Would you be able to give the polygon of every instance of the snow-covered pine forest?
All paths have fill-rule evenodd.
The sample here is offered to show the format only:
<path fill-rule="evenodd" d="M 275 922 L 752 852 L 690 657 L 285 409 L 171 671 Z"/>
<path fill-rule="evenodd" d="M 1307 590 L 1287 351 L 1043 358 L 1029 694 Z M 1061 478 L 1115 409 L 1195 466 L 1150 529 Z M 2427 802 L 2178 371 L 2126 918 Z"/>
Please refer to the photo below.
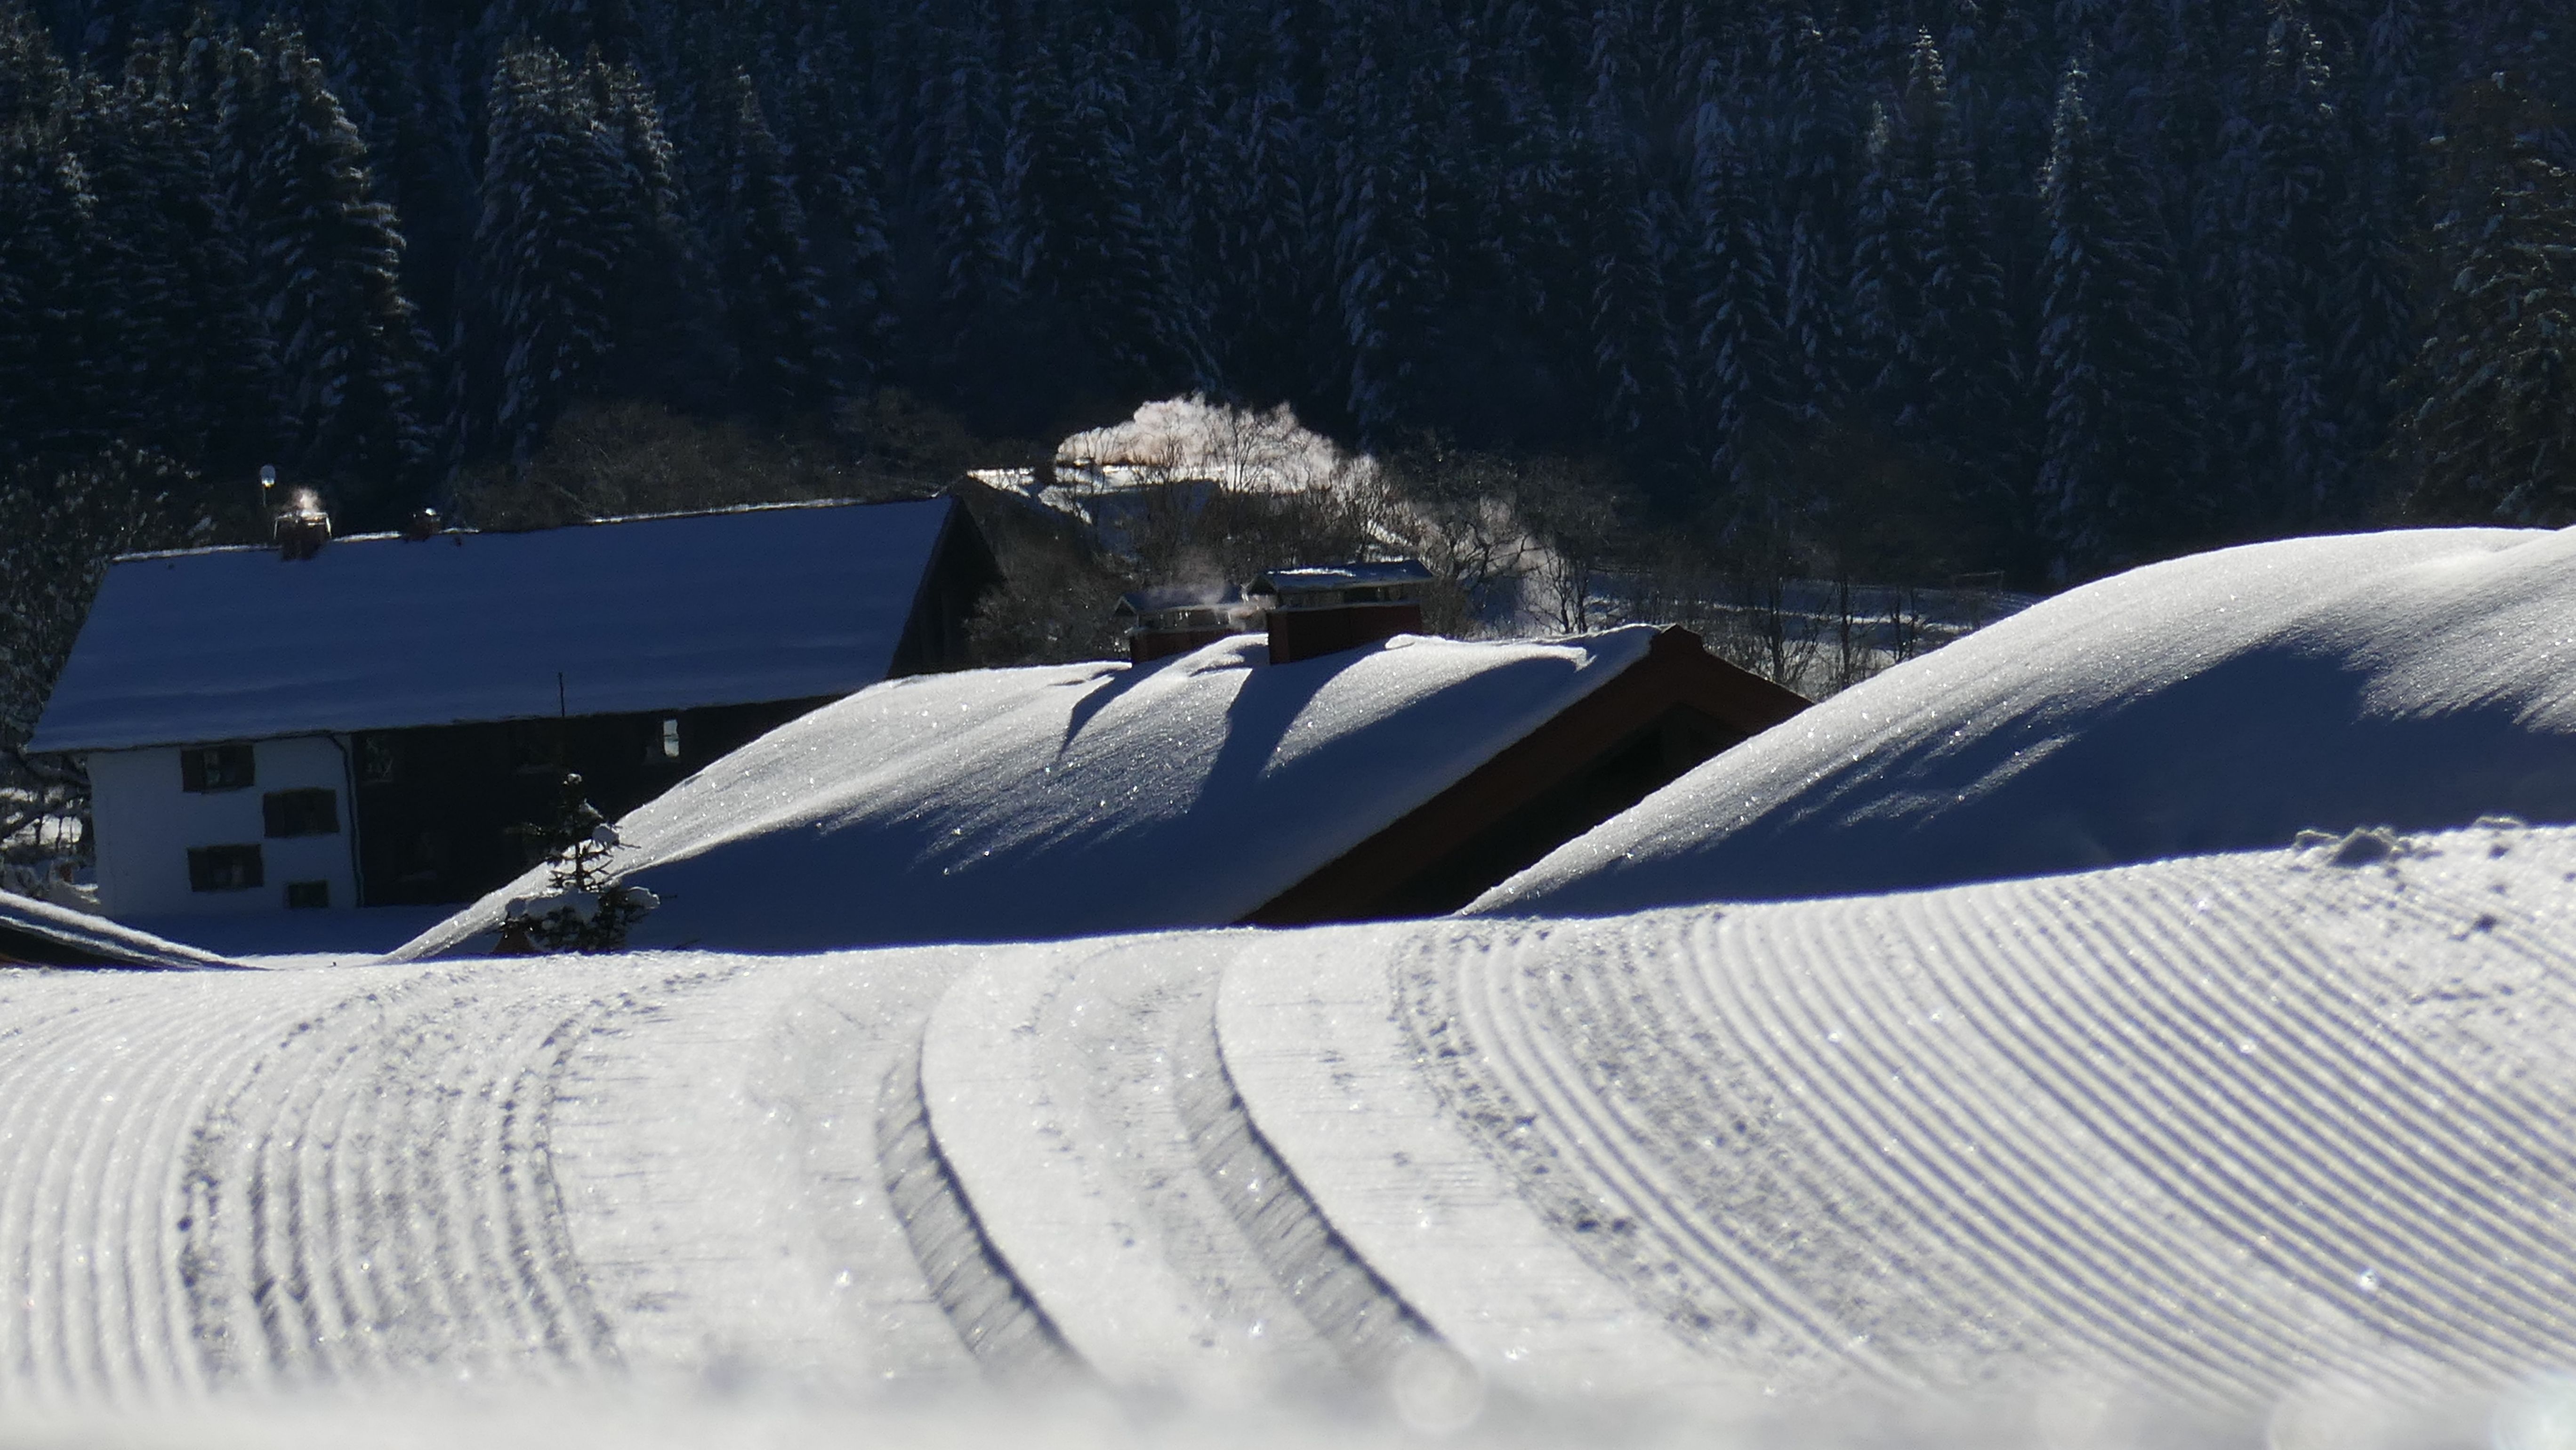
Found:
<path fill-rule="evenodd" d="M 1413 440 L 1609 460 L 1657 516 L 1749 536 L 1876 535 L 1910 567 L 2069 581 L 2201 543 L 2327 528 L 2412 503 L 2418 517 L 2559 519 L 2572 504 L 2561 330 L 2576 284 L 2565 106 L 2576 97 L 2576 28 L 2544 0 L 1906 0 L 1752 4 L 989 0 L 937 4 L 346 0 L 188 6 L 172 0 L 0 0 L 0 458 L 26 482 L 111 449 L 150 449 L 181 488 L 228 500 L 263 462 L 322 489 L 348 524 L 377 524 L 447 492 L 463 469 L 529 456 L 569 407 L 608 399 L 846 443 L 890 389 L 988 438 L 1058 437 L 1182 391 L 1295 410 L 1346 443 L 1383 448 Z"/>

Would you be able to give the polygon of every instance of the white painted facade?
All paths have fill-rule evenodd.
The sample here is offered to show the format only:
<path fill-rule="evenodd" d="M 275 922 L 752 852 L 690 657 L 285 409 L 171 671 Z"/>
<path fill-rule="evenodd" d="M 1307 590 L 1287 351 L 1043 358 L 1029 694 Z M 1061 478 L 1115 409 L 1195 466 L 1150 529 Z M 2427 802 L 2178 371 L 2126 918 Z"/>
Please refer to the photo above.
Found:
<path fill-rule="evenodd" d="M 200 792 L 186 791 L 179 747 L 88 752 L 100 907 L 112 916 L 243 915 L 284 910 L 290 883 L 325 883 L 329 910 L 345 910 L 357 905 L 352 772 L 345 738 L 317 735 L 253 741 L 255 783 L 243 788 Z M 334 792 L 337 830 L 327 834 L 272 838 L 265 834 L 264 796 L 278 791 L 317 788 Z M 189 851 L 211 846 L 257 846 L 262 860 L 262 883 L 255 888 L 213 891 L 192 890 Z"/>

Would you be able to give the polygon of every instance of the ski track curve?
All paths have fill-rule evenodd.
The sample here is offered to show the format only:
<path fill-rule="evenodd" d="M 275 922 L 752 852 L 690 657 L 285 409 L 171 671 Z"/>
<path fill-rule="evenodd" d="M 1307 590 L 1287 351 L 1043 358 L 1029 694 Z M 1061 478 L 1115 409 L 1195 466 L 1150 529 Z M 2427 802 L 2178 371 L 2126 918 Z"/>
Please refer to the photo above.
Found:
<path fill-rule="evenodd" d="M 1433 1346 L 1509 1395 L 2005 1390 L 2038 1382 L 2123 1382 L 2221 1419 L 2342 1384 L 2417 1403 L 2495 1390 L 2576 1356 L 2576 1051 L 2576 835 L 2501 827 L 2420 841 L 2351 868 L 2316 850 L 2185 861 L 1892 897 L 1671 911 L 1589 921 L 1475 920 L 762 958 L 691 953 L 230 973 L 0 972 L 0 1404 L 33 1409 L 182 1407 L 230 1391 L 457 1381 L 544 1388 L 674 1382 L 683 1392 L 1089 1382 L 1209 1405 L 1386 1391 Z"/>
<path fill-rule="evenodd" d="M 0 1195 L 0 1246 L 20 1291 L 0 1307 L 0 1361 L 13 1401 L 144 1404 L 232 1383 L 290 1384 L 435 1363 L 442 1374 L 510 1360 L 576 1365 L 614 1359 L 562 1244 L 543 1138 L 544 1099 L 589 1006 L 586 996 L 531 976 L 478 973 L 468 994 L 448 967 L 427 972 L 171 975 L 149 978 L 15 972 L 1 987 L 0 1142 L 14 1166 Z"/>
<path fill-rule="evenodd" d="M 1439 1050 L 1426 1055 L 1406 1033 L 1389 960 L 1419 928 L 1373 935 L 1369 928 L 1329 928 L 1259 937 L 1223 976 L 1217 1010 L 1219 1052 L 1250 1120 L 1341 1238 L 1439 1338 L 1490 1379 L 1510 1390 L 1547 1397 L 1575 1393 L 1654 1392 L 1725 1376 L 1553 1233 L 1518 1183 L 1497 1170 L 1471 1132 L 1450 1114 L 1433 1084 Z"/>
<path fill-rule="evenodd" d="M 583 1040 L 556 1111 L 552 1142 L 570 1240 L 632 1376 L 729 1393 L 762 1386 L 828 1394 L 893 1383 L 936 1384 L 973 1377 L 976 1363 L 921 1266 L 904 1212 L 904 1179 L 887 1166 L 908 1151 L 901 1127 L 879 1121 L 886 1097 L 911 1105 L 921 1025 L 947 985 L 979 959 L 972 951 L 932 950 L 773 959 L 642 953 L 617 993 L 622 1010 Z"/>
<path fill-rule="evenodd" d="M 2569 1233 L 2576 1155 L 2552 1130 L 2576 1105 L 2565 1049 L 2576 1020 L 2576 966 L 2563 905 L 2576 850 L 2499 833 L 2492 849 L 2458 835 L 2371 869 L 2334 868 L 2314 853 L 2175 863 L 1889 898 L 1687 910 L 1586 922 L 1460 924 L 1382 947 L 1414 1047 L 1450 1120 L 1469 1129 L 1564 1244 L 1695 1343 L 1770 1379 L 1961 1387 L 2071 1375 L 2112 1375 L 2227 1414 L 2323 1383 L 2364 1383 L 2419 1399 L 2490 1389 L 2576 1356 L 2576 1252 Z M 2519 847 L 2551 858 L 2510 870 L 2493 863 Z"/>
<path fill-rule="evenodd" d="M 1289 1389 L 1329 1393 L 1380 1377 L 1389 1351 L 1428 1337 L 1417 1319 L 1353 1258 L 1253 1128 L 1218 1059 L 1214 1015 L 1218 983 L 1245 936 L 1202 934 L 1133 939 L 995 961 L 962 980 L 942 999 L 925 1032 L 921 1080 L 931 1131 L 996 1254 L 1085 1363 L 1113 1384 L 1241 1403 Z"/>
<path fill-rule="evenodd" d="M 972 1373 L 960 1330 L 926 1282 L 888 1165 L 901 1150 L 880 1140 L 880 1084 L 915 1082 L 923 1021 L 968 958 L 936 952 L 766 962 L 681 955 L 218 974 L 0 972 L 0 1260 L 15 1292 L 0 1301 L 0 1403 L 69 1407 L 182 1403 L 211 1392 L 430 1379 L 543 1385 L 656 1376 L 729 1391 L 764 1382 L 832 1389 Z"/>
<path fill-rule="evenodd" d="M 921 1086 L 922 1032 L 933 1008 L 977 953 L 934 951 L 750 962 L 682 955 L 231 974 L 0 973 L 0 1226 L 0 1258 L 17 1292 L 0 1304 L 0 1402 L 68 1407 L 182 1402 L 207 1393 L 428 1378 L 545 1384 L 637 1375 L 730 1391 L 758 1383 L 841 1390 L 898 1380 L 953 1380 L 1018 1352 L 1047 1379 L 1079 1364 L 984 1238 L 978 1215 L 933 1138 Z"/>

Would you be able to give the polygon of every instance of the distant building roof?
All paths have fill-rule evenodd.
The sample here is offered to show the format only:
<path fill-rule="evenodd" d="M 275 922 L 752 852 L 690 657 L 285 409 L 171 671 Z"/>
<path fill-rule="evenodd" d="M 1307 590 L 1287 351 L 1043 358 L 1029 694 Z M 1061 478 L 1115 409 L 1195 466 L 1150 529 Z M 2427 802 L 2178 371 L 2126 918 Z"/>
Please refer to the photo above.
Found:
<path fill-rule="evenodd" d="M 10 893 L 0 892 L 0 964 L 14 965 L 179 968 L 233 967 L 240 964 L 93 916 Z"/>
<path fill-rule="evenodd" d="M 756 949 L 1046 937 L 1235 922 L 1413 810 L 1647 656 L 1655 631 L 1637 627 L 1573 640 L 1478 644 L 1414 636 L 1325 660 L 1269 666 L 1260 636 L 1235 636 L 1146 670 L 1110 662 L 978 671 L 906 679 L 869 690 L 776 730 L 629 815 L 618 829 L 637 850 L 618 867 L 665 901 L 635 932 L 638 946 L 684 941 Z M 451 950 L 493 925 L 509 886 L 404 951 Z"/>
<path fill-rule="evenodd" d="M 112 566 L 29 747 L 37 752 L 111 749 L 338 731 L 739 704 L 845 694 L 885 679 L 955 504 L 944 498 L 905 503 L 788 505 L 622 520 L 523 533 L 451 532 L 416 541 L 388 535 L 341 538 L 307 561 L 286 561 L 270 548 L 220 548 L 128 557 Z"/>
<path fill-rule="evenodd" d="M 1428 583 L 1433 577 L 1429 570 L 1415 559 L 1380 562 L 1350 562 L 1269 570 L 1251 584 L 1250 594 L 1285 598 L 1355 589 L 1379 589 Z"/>

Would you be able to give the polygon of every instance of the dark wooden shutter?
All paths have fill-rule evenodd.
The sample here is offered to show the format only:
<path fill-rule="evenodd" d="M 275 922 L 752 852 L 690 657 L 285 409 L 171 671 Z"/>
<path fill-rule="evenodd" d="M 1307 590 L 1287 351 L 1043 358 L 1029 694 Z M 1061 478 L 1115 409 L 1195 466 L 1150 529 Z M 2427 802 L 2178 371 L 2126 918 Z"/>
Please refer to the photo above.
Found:
<path fill-rule="evenodd" d="M 255 844 L 190 848 L 188 855 L 191 889 L 198 892 L 242 890 L 256 888 L 264 884 L 264 863 L 261 848 Z"/>
<path fill-rule="evenodd" d="M 328 788 L 311 788 L 267 793 L 263 798 L 264 835 L 273 838 L 337 834 L 339 830 L 336 793 Z"/>
<path fill-rule="evenodd" d="M 255 754 L 252 744 L 186 747 L 180 752 L 183 790 L 194 793 L 225 791 L 248 787 L 255 783 Z"/>

